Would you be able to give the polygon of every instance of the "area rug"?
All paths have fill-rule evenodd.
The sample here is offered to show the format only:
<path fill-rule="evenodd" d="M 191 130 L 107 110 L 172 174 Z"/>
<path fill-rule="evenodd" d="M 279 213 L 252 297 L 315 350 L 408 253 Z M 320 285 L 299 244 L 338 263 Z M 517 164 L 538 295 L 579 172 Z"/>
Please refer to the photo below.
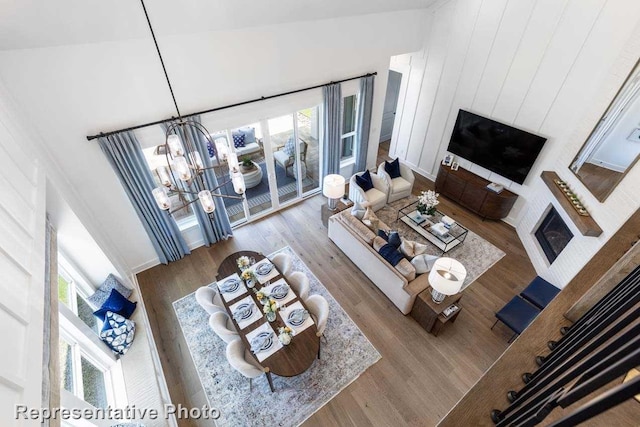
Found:
<path fill-rule="evenodd" d="M 463 285 L 463 289 L 468 286 L 503 257 L 506 256 L 504 252 L 478 235 L 469 230 L 463 244 L 457 246 L 444 255 L 455 259 L 461 262 L 465 267 L 467 271 L 467 276 Z M 429 254 L 441 256 L 443 252 L 429 242 L 422 236 L 402 221 L 396 220 L 399 209 L 404 207 L 417 200 L 417 196 L 412 196 L 401 199 L 387 205 L 382 209 L 376 212 L 377 217 L 388 225 L 391 229 L 397 230 L 400 235 L 404 238 L 427 244 Z"/>
<path fill-rule="evenodd" d="M 292 255 L 294 270 L 304 272 L 310 280 L 311 294 L 320 294 L 329 301 L 330 312 L 325 333 L 327 340 L 321 342 L 321 359 L 316 359 L 311 367 L 301 375 L 289 378 L 273 376 L 275 392 L 271 393 L 265 376 L 253 380 L 253 390 L 249 391 L 249 381 L 230 366 L 225 357 L 226 344 L 208 327 L 208 315 L 198 304 L 193 293 L 174 302 L 173 306 L 210 406 L 219 410 L 222 416 L 216 421 L 216 426 L 297 426 L 319 409 L 382 357 L 327 290 L 293 251 L 288 246 L 270 255 L 282 252 Z"/>

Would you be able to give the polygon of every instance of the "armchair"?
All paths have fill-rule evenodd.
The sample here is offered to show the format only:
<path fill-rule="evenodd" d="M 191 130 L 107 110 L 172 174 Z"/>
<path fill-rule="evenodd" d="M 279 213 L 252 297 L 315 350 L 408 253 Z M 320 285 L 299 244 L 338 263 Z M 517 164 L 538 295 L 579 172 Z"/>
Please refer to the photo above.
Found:
<path fill-rule="evenodd" d="M 375 174 L 371 174 L 371 176 L 374 187 L 366 192 L 358 185 L 355 178 L 363 174 L 365 172 L 358 172 L 351 177 L 349 183 L 349 199 L 355 202 L 361 203 L 371 207 L 373 211 L 377 211 L 385 206 L 387 202 L 389 188 L 385 181 Z"/>
<path fill-rule="evenodd" d="M 413 186 L 415 179 L 413 172 L 409 167 L 401 163 L 399 164 L 401 176 L 392 179 L 385 169 L 385 162 L 382 162 L 378 167 L 377 173 L 385 182 L 389 188 L 388 198 L 387 202 L 391 203 L 402 198 L 407 197 L 411 195 Z"/>
<path fill-rule="evenodd" d="M 285 169 L 286 174 L 290 175 L 289 169 L 293 169 L 295 162 L 295 147 L 290 139 L 285 145 L 273 153 L 273 156 L 276 164 Z M 306 172 L 306 153 L 308 144 L 304 141 L 300 139 L 299 144 L 300 159 L 303 165 L 303 172 Z"/>

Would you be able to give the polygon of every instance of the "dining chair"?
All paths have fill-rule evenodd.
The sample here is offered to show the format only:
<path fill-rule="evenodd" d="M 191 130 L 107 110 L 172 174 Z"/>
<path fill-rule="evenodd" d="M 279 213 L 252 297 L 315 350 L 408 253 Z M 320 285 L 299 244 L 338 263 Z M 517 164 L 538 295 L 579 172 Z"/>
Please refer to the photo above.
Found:
<path fill-rule="evenodd" d="M 307 276 L 302 272 L 296 271 L 287 276 L 287 281 L 291 287 L 301 300 L 306 302 L 307 298 L 309 297 L 310 287 L 309 280 Z"/>
<path fill-rule="evenodd" d="M 208 286 L 204 286 L 197 289 L 195 293 L 195 297 L 197 302 L 210 314 L 221 312 L 225 313 L 225 309 L 220 295 L 216 290 Z"/>
<path fill-rule="evenodd" d="M 252 388 L 252 379 L 261 376 L 263 373 L 267 378 L 272 393 L 274 389 L 271 376 L 268 368 L 262 367 L 246 349 L 241 339 L 239 337 L 228 342 L 226 349 L 226 357 L 230 365 L 241 374 L 249 379 L 250 392 Z"/>
<path fill-rule="evenodd" d="M 280 253 L 275 255 L 271 260 L 281 274 L 286 277 L 291 273 L 293 260 L 289 254 L 284 253 Z"/>
<path fill-rule="evenodd" d="M 315 321 L 317 329 L 316 335 L 319 337 L 324 337 L 325 341 L 324 333 L 327 323 L 329 311 L 329 305 L 326 299 L 320 295 L 316 294 L 309 296 L 305 302 L 314 321 Z M 319 345 L 318 354 L 318 360 L 320 357 L 320 347 Z"/>
<path fill-rule="evenodd" d="M 228 315 L 224 312 L 218 312 L 211 314 L 209 321 L 209 325 L 214 332 L 223 340 L 228 343 L 240 337 L 235 328 L 232 321 Z"/>

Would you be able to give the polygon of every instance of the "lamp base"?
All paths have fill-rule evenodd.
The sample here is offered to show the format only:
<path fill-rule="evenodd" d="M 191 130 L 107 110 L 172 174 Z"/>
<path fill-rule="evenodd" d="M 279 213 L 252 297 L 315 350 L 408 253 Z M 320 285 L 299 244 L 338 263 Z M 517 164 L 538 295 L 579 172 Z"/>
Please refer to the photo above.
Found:
<path fill-rule="evenodd" d="M 434 303 L 439 304 L 446 298 L 446 295 L 437 291 L 434 289 L 432 289 L 432 300 Z"/>
<path fill-rule="evenodd" d="M 335 211 L 337 208 L 337 203 L 338 199 L 328 198 L 328 209 L 331 211 Z"/>

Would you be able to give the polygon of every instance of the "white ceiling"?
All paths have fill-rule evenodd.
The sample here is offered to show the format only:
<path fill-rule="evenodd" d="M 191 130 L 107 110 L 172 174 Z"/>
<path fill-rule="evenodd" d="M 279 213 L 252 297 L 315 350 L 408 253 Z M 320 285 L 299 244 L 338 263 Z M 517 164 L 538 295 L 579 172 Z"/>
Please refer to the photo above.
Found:
<path fill-rule="evenodd" d="M 5 50 L 91 43 L 147 37 L 149 33 L 140 2 L 135 0 L 0 0 L 0 50 Z M 147 0 L 145 3 L 155 32 L 159 35 L 170 35 L 271 25 L 291 22 L 316 20 L 393 11 L 426 8 L 437 0 L 208 0 Z"/>

